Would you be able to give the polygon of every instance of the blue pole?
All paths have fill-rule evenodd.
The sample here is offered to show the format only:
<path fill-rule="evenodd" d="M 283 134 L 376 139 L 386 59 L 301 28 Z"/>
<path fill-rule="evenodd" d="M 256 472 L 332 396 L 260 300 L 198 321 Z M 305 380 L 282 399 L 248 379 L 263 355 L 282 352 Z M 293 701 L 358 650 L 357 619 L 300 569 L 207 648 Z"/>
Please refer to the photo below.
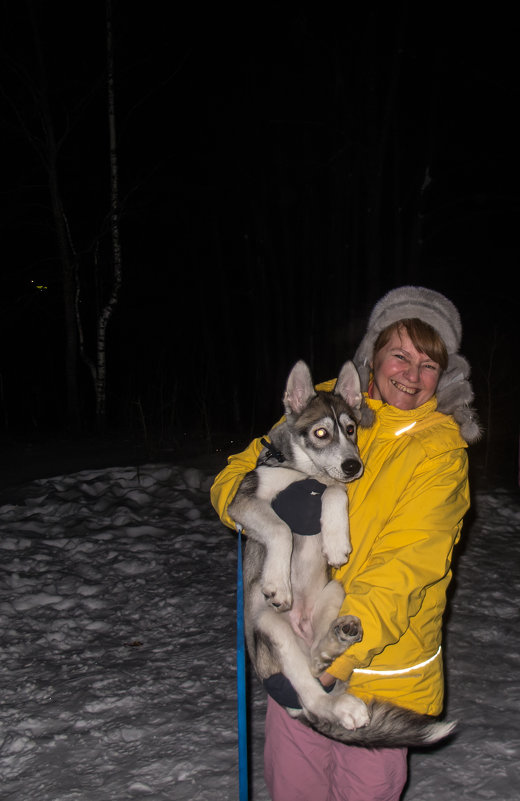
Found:
<path fill-rule="evenodd" d="M 237 524 L 238 540 L 237 589 L 237 688 L 238 734 L 239 778 L 239 801 L 248 801 L 248 772 L 247 749 L 247 725 L 246 692 L 245 651 L 244 622 L 244 602 L 242 560 L 242 527 Z"/>

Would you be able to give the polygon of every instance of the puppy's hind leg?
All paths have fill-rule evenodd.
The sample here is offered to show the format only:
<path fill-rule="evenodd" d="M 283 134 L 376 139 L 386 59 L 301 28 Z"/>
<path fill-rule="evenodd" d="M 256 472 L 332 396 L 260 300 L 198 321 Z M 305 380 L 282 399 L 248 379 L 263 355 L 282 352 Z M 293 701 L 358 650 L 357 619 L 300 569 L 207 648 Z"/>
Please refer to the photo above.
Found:
<path fill-rule="evenodd" d="M 352 645 L 357 642 L 361 641 L 363 634 L 360 620 L 356 616 L 349 615 L 338 617 L 332 622 L 326 635 L 321 639 L 312 653 L 311 658 L 311 669 L 314 675 L 319 676 L 332 662 Z"/>
<path fill-rule="evenodd" d="M 319 676 L 331 663 L 338 656 L 353 644 L 360 641 L 363 635 L 360 619 L 351 615 L 341 616 L 337 615 L 345 596 L 343 589 L 337 581 L 330 581 L 325 587 L 316 602 L 313 614 L 312 622 L 314 637 L 310 655 L 311 663 L 311 670 L 314 676 Z"/>
<path fill-rule="evenodd" d="M 330 724 L 339 725 L 349 730 L 366 725 L 368 718 L 367 708 L 361 700 L 340 691 L 339 686 L 336 692 L 327 694 L 321 684 L 310 672 L 307 657 L 296 642 L 296 636 L 283 616 L 273 614 L 273 610 L 267 609 L 256 620 L 255 626 L 259 634 L 263 635 L 263 643 L 275 657 L 271 668 L 276 665 L 277 671 L 282 672 L 293 686 L 301 702 L 302 710 L 297 716 L 303 714 L 311 721 L 326 721 Z M 265 675 L 266 671 L 259 671 L 261 675 Z"/>

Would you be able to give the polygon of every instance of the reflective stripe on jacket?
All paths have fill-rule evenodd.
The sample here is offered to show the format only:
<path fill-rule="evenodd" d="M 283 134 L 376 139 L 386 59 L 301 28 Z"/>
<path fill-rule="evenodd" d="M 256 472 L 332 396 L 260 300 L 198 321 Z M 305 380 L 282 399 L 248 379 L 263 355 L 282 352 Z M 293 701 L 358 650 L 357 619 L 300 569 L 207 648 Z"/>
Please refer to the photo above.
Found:
<path fill-rule="evenodd" d="M 469 506 L 466 445 L 454 420 L 436 411 L 436 402 L 434 398 L 416 410 L 402 411 L 381 402 L 366 399 L 377 416 L 372 428 L 358 430 L 358 442 L 365 469 L 362 477 L 348 485 L 350 526 L 352 552 L 348 563 L 333 574 L 345 589 L 346 597 L 340 614 L 356 614 L 362 621 L 364 637 L 331 665 L 330 672 L 342 680 L 350 679 L 350 690 L 364 698 L 375 696 L 388 699 L 422 713 L 437 714 L 442 710 L 443 696 L 442 658 L 431 659 L 439 649 L 453 547 L 459 538 L 463 517 Z M 254 468 L 263 445 L 255 439 L 246 450 L 229 458 L 228 466 L 216 477 L 211 493 L 213 505 L 224 523 L 233 527 L 227 508 L 245 474 Z M 336 382 L 330 381 L 317 387 L 329 391 Z M 415 665 L 421 666 L 403 673 L 393 673 Z M 363 668 L 373 670 L 380 673 L 362 673 Z"/>

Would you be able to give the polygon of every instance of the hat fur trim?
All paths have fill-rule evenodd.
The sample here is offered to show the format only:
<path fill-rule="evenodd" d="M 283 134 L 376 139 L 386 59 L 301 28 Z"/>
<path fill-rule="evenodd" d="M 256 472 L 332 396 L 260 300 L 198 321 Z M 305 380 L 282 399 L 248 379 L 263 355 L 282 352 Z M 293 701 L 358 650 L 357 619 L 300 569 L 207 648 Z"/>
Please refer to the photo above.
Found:
<path fill-rule="evenodd" d="M 447 348 L 449 357 L 447 369 L 442 374 L 437 390 L 438 411 L 452 415 L 459 426 L 461 434 L 468 444 L 475 442 L 481 437 L 481 430 L 476 412 L 470 405 L 474 395 L 469 379 L 470 369 L 468 362 L 458 352 L 462 335 L 462 328 L 459 314 L 453 303 L 439 292 L 421 287 L 405 286 L 390 291 L 375 305 L 369 319 L 367 331 L 354 356 L 354 360 L 359 372 L 362 390 L 367 392 L 372 370 L 373 349 L 378 335 L 390 325 L 402 319 L 418 318 L 432 326 L 442 338 Z"/>

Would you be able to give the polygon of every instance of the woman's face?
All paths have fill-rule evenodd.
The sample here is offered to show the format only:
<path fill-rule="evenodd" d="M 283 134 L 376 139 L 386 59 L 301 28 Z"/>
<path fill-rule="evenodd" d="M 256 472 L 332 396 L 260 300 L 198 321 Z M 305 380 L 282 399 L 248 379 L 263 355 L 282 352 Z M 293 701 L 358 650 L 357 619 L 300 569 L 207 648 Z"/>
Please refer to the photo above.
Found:
<path fill-rule="evenodd" d="M 393 332 L 388 343 L 378 351 L 374 358 L 373 371 L 373 382 L 372 397 L 377 400 L 381 400 L 401 410 L 413 410 L 430 400 L 435 393 L 442 372 L 438 363 L 416 349 L 404 327 Z"/>

